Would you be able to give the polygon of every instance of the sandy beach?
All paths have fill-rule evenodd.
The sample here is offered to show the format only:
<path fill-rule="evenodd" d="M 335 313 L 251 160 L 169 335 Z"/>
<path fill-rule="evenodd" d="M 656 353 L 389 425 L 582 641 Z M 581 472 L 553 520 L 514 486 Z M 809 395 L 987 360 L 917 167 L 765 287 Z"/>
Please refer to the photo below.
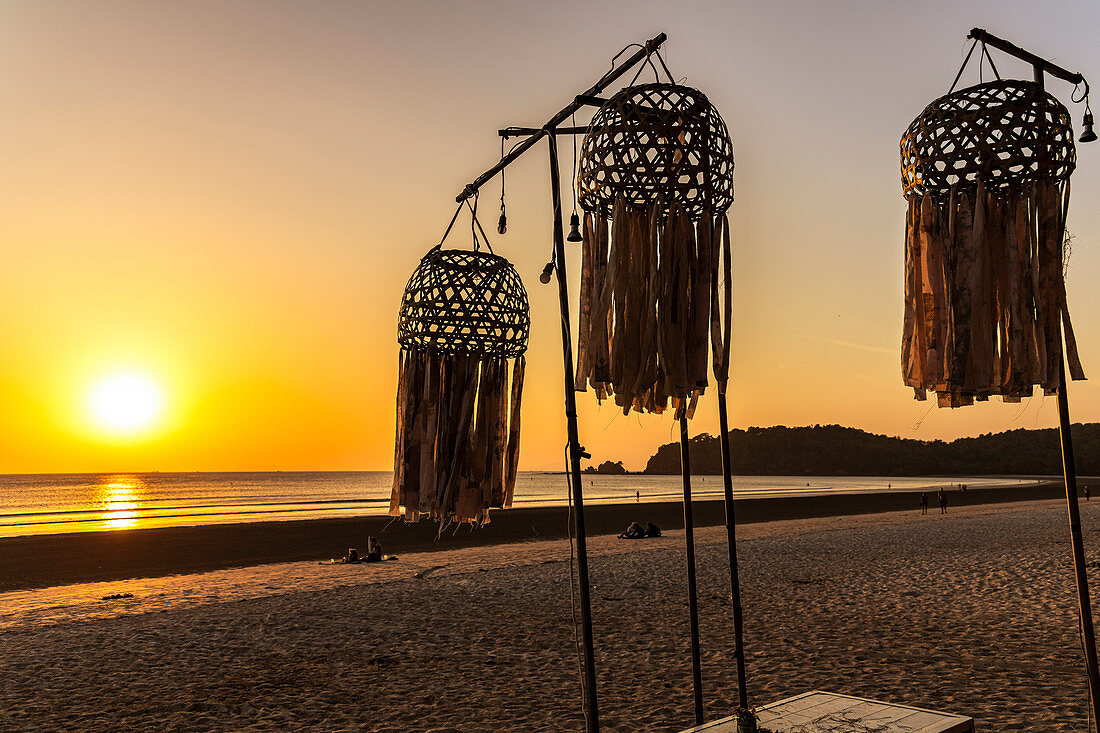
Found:
<path fill-rule="evenodd" d="M 398 562 L 369 566 L 327 566 L 299 562 L 0 594 L 0 730 L 221 731 L 544 731 L 581 730 L 578 665 L 570 619 L 568 542 L 549 540 L 404 554 Z M 1085 731 L 1087 714 L 1064 506 L 1048 501 L 953 508 L 947 516 L 910 511 L 755 523 L 740 530 L 750 690 L 758 705 L 814 688 L 974 715 L 980 730 Z M 662 539 L 633 542 L 594 536 L 590 545 L 603 730 L 679 731 L 692 723 L 682 533 L 675 530 Z M 708 718 L 727 715 L 736 697 L 724 529 L 714 526 L 697 532 L 705 694 Z M 1089 561 L 1100 558 L 1099 505 L 1082 504 Z M 114 593 L 133 593 L 132 599 L 99 600 Z"/>

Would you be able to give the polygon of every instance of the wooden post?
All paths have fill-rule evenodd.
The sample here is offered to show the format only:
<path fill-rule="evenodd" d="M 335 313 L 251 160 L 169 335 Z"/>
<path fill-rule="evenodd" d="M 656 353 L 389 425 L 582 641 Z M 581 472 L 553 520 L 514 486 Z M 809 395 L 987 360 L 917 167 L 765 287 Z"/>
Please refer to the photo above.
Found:
<path fill-rule="evenodd" d="M 592 87 L 554 115 L 541 129 L 526 128 L 527 139 L 518 144 L 497 163 L 463 188 L 455 200 L 460 203 L 475 195 L 481 187 L 522 155 L 544 136 L 548 136 L 554 219 L 554 251 L 561 317 L 569 470 L 575 501 L 575 528 L 577 540 L 578 580 L 582 620 L 582 644 L 584 648 L 584 705 L 587 733 L 598 733 L 599 726 L 586 539 L 580 466 L 583 449 L 579 443 L 574 385 L 573 364 L 561 210 L 560 175 L 556 144 L 556 128 L 586 103 L 584 99 L 595 97 L 657 49 L 667 38 L 661 33 L 648 41 L 626 60 L 603 75 Z"/>
<path fill-rule="evenodd" d="M 1084 80 L 1080 73 L 1070 71 L 1050 61 L 1023 49 L 980 28 L 973 28 L 968 35 L 968 39 L 973 39 L 1006 53 L 1032 65 L 1036 70 L 1036 81 L 1043 85 L 1039 78 L 1043 71 L 1072 84 L 1077 84 Z"/>
<path fill-rule="evenodd" d="M 519 143 L 496 164 L 465 187 L 456 197 L 456 201 L 460 203 L 476 193 L 488 181 L 532 147 L 544 135 L 556 128 L 586 103 L 584 100 L 596 97 L 633 67 L 645 59 L 665 42 L 667 35 L 661 33 L 647 41 L 629 58 L 610 70 L 587 91 L 575 97 L 573 101 L 556 114 L 535 134 L 530 135 L 527 139 Z"/>
<path fill-rule="evenodd" d="M 735 642 L 734 651 L 738 680 L 739 706 L 746 711 L 749 707 L 748 700 L 743 633 L 743 613 L 740 589 L 736 543 L 736 523 L 732 483 L 731 461 L 725 385 L 721 384 L 717 387 L 720 425 L 720 438 L 723 474 L 725 511 L 731 592 L 731 601 L 734 624 Z"/>
<path fill-rule="evenodd" d="M 575 508 L 574 514 L 577 549 L 578 579 L 582 624 L 582 643 L 584 650 L 584 684 L 586 728 L 588 733 L 598 733 L 599 726 L 587 549 L 580 461 L 583 450 L 579 442 L 575 395 L 567 281 L 560 189 L 560 176 L 556 136 L 549 133 L 549 156 L 553 213 L 553 235 L 555 270 L 558 287 L 562 338 L 569 465 Z"/>
<path fill-rule="evenodd" d="M 1068 402 L 1068 381 L 1066 377 L 1064 345 L 1059 345 L 1059 387 L 1057 396 L 1059 416 L 1059 432 L 1071 536 L 1071 546 L 1078 599 L 1079 622 L 1088 680 L 1093 719 L 1100 725 L 1100 672 L 1098 666 L 1095 637 L 1081 529 L 1075 465 Z M 1033 64 L 1035 82 L 1041 89 L 1045 88 L 1044 65 L 1041 59 Z M 1059 319 L 1059 335 L 1061 338 L 1061 319 Z"/>
<path fill-rule="evenodd" d="M 680 417 L 680 428 L 681 463 L 683 487 L 683 510 L 684 510 L 690 633 L 695 725 L 703 725 L 703 700 L 698 615 L 697 587 L 691 489 L 691 474 L 687 417 Z"/>
<path fill-rule="evenodd" d="M 1071 536 L 1071 545 L 1078 599 L 1080 628 L 1082 636 L 1093 716 L 1100 726 L 1097 716 L 1099 710 L 1098 699 L 1100 692 L 1100 669 L 1098 665 L 1094 630 L 1080 519 L 1078 495 L 1068 402 L 1066 373 L 1064 363 L 1064 354 L 1059 355 L 1060 384 L 1058 392 L 1059 430 Z"/>

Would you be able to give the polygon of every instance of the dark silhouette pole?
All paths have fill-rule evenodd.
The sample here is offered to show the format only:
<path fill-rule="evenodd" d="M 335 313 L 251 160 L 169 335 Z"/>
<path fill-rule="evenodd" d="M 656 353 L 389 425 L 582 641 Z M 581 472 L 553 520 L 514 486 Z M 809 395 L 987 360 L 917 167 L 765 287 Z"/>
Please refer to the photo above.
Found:
<path fill-rule="evenodd" d="M 1100 671 L 1098 666 L 1095 637 L 1080 521 L 1078 494 L 1068 401 L 1068 382 L 1065 369 L 1065 351 L 1061 336 L 1061 319 L 1059 316 L 1059 387 L 1057 396 L 1059 417 L 1059 431 L 1071 537 L 1071 545 L 1078 599 L 1079 621 L 1086 667 L 1093 718 L 1100 725 Z M 1051 71 L 1043 60 L 1035 57 L 1033 69 L 1035 81 L 1041 90 L 1045 88 L 1044 72 Z"/>
<path fill-rule="evenodd" d="M 680 440 L 683 489 L 683 507 L 685 523 L 685 535 L 689 612 L 691 656 L 695 722 L 697 726 L 703 724 L 703 704 L 700 645 L 699 640 L 698 606 L 693 517 L 692 512 L 691 477 L 688 426 L 687 417 L 680 417 Z"/>
<path fill-rule="evenodd" d="M 1080 629 L 1082 636 L 1093 718 L 1100 725 L 1100 671 L 1098 667 L 1095 637 L 1083 546 L 1068 400 L 1064 343 L 1059 348 L 1059 386 L 1057 395 L 1059 416 L 1059 429 L 1075 577 L 1078 597 Z M 1065 69 L 979 28 L 973 28 L 968 36 L 1033 65 L 1034 82 L 1044 90 L 1046 73 L 1076 85 L 1083 81 L 1082 75 Z"/>
<path fill-rule="evenodd" d="M 543 136 L 549 136 L 550 173 L 554 215 L 553 248 L 555 269 L 557 276 L 561 322 L 570 480 L 575 502 L 574 527 L 576 532 L 578 556 L 578 579 L 582 625 L 582 642 L 584 658 L 584 703 L 587 733 L 598 733 L 599 725 L 586 536 L 580 466 L 581 457 L 587 456 L 579 442 L 573 375 L 573 363 L 561 212 L 560 177 L 556 144 L 557 127 L 584 105 L 600 103 L 598 95 L 633 67 L 653 53 L 667 38 L 662 32 L 644 44 L 626 60 L 606 73 L 590 88 L 558 112 L 542 128 L 511 128 L 499 131 L 501 136 L 524 135 L 528 138 L 518 144 L 495 165 L 466 186 L 455 198 L 460 203 L 475 195 L 482 186 L 533 146 Z M 569 128 L 571 133 L 576 134 L 576 128 Z"/>
<path fill-rule="evenodd" d="M 1070 423 L 1064 356 L 1060 355 L 1059 363 L 1060 383 L 1058 394 L 1059 427 L 1073 559 L 1079 606 L 1079 617 L 1089 683 L 1090 696 L 1095 720 L 1100 690 L 1100 670 L 1098 666 L 1090 597 L 1086 570 L 1079 510 L 1078 493 Z"/>
<path fill-rule="evenodd" d="M 731 602 L 734 622 L 735 644 L 734 650 L 738 681 L 739 707 L 749 710 L 743 639 L 743 617 L 736 546 L 736 523 L 732 483 L 731 460 L 725 388 L 721 383 L 718 387 L 718 402 L 720 425 L 720 439 L 723 474 L 725 515 L 729 561 L 731 592 Z"/>
<path fill-rule="evenodd" d="M 599 726 L 587 549 L 580 461 L 584 450 L 579 441 L 574 383 L 567 280 L 560 189 L 560 176 L 556 136 L 551 128 L 548 140 L 553 216 L 554 268 L 557 280 L 561 321 L 569 466 L 575 508 L 574 512 L 578 567 L 578 580 L 582 622 L 582 643 L 584 650 L 585 707 L 586 727 L 589 733 L 597 733 Z"/>

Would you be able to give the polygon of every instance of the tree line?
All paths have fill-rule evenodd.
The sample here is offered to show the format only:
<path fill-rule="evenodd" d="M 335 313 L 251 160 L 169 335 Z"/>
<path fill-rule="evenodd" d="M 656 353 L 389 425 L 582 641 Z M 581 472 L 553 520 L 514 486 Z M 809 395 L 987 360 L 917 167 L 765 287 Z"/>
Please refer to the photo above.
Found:
<path fill-rule="evenodd" d="M 1057 429 L 1014 430 L 945 442 L 941 440 L 927 441 L 879 435 L 839 425 L 815 425 L 802 427 L 756 427 L 730 431 L 731 466 L 734 474 L 753 475 L 870 475 L 897 476 L 922 475 L 1049 475 L 1062 473 L 1060 442 Z M 1100 423 L 1073 424 L 1072 431 L 1077 471 L 1083 475 L 1100 475 Z M 722 467 L 719 437 L 704 433 L 690 439 L 691 472 L 699 474 L 720 474 Z M 644 472 L 650 474 L 678 474 L 680 470 L 680 444 L 676 442 L 661 446 L 649 460 Z"/>

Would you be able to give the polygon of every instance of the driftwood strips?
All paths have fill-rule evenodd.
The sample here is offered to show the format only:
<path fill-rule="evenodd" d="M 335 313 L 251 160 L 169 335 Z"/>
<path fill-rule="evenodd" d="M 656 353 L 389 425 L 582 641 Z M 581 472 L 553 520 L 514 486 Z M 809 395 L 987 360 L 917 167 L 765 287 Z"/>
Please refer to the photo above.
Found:
<path fill-rule="evenodd" d="M 1073 379 L 1084 379 L 1067 307 L 1064 277 L 1065 221 L 1075 154 L 1068 110 L 1031 81 L 994 81 L 948 95 L 932 103 L 909 128 L 901 141 L 903 189 L 909 202 L 906 231 L 905 302 L 902 353 L 903 378 L 921 400 L 933 389 L 941 406 L 959 407 L 1000 394 L 1005 402 L 1018 402 L 1038 385 L 1049 394 L 1057 392 L 1062 349 L 1061 326 L 1065 331 L 1068 370 Z"/>
<path fill-rule="evenodd" d="M 518 468 L 521 400 L 529 322 L 527 295 L 515 270 L 504 258 L 489 253 L 435 249 L 424 257 L 405 289 L 399 323 L 400 357 L 394 475 L 390 513 L 417 522 L 423 515 L 439 522 L 487 523 L 490 508 L 510 507 Z"/>
<path fill-rule="evenodd" d="M 707 387 L 708 341 L 713 352 L 712 369 L 720 390 L 726 388 L 732 303 L 729 231 L 725 213 L 732 202 L 733 149 L 725 125 L 703 93 L 683 85 L 656 83 L 628 87 L 611 98 L 595 115 L 584 140 L 578 176 L 578 200 L 586 212 L 584 223 L 576 390 L 585 391 L 590 384 L 600 400 L 611 397 L 622 410 L 660 413 L 671 405 L 677 417 L 692 417 L 698 397 Z"/>

